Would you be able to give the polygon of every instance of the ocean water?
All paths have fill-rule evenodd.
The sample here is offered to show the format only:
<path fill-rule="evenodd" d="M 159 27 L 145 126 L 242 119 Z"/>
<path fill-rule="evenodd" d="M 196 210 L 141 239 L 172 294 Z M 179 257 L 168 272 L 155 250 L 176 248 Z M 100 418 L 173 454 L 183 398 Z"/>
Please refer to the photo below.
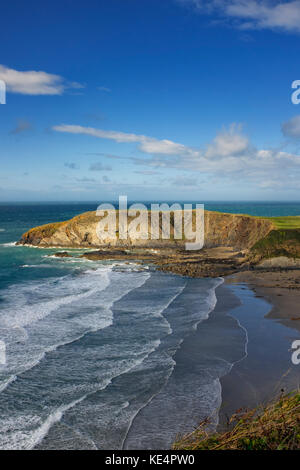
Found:
<path fill-rule="evenodd" d="M 217 425 L 221 396 L 220 378 L 230 371 L 234 363 L 244 358 L 246 342 L 245 332 L 238 321 L 229 316 L 215 322 L 211 328 L 206 328 L 201 339 L 202 348 L 193 351 L 198 362 L 187 356 L 183 365 L 177 360 L 178 352 L 188 344 L 200 324 L 205 324 L 216 304 L 216 288 L 222 284 L 223 279 L 190 279 L 158 272 L 147 266 L 142 267 L 136 263 L 112 262 L 93 262 L 79 258 L 82 250 L 70 250 L 74 257 L 61 259 L 50 256 L 57 250 L 15 246 L 14 242 L 29 228 L 49 222 L 67 219 L 83 211 L 95 209 L 95 205 L 81 204 L 2 205 L 0 207 L 0 339 L 6 348 L 6 362 L 0 365 L 0 449 L 95 449 L 148 448 L 169 448 L 176 435 L 176 425 L 182 432 L 189 431 L 206 416 L 211 416 L 211 426 Z"/>

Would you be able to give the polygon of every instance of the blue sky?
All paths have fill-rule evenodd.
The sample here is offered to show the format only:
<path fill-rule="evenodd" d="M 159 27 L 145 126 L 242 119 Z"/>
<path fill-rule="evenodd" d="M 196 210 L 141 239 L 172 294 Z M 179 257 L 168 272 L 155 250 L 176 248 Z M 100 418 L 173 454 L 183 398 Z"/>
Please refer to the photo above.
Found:
<path fill-rule="evenodd" d="M 299 200 L 300 178 L 300 106 L 292 103 L 292 83 L 300 78 L 300 1 L 255 0 L 215 0 L 203 2 L 199 0 L 144 0 L 76 1 L 14 1 L 1 5 L 0 56 L 0 77 L 7 86 L 6 105 L 0 105 L 0 201 L 19 200 L 33 201 L 58 200 L 90 201 L 115 200 L 119 194 L 127 194 L 130 200 L 193 200 L 200 202 L 207 200 Z"/>

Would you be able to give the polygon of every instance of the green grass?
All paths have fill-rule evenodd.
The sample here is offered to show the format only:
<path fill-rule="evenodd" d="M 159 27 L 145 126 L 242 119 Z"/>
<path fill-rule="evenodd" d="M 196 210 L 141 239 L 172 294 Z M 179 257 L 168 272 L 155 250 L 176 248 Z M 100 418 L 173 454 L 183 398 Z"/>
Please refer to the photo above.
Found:
<path fill-rule="evenodd" d="M 300 258 L 300 216 L 287 216 L 283 217 L 259 217 L 257 218 L 269 220 L 274 224 L 274 230 L 270 231 L 268 235 L 255 243 L 251 250 L 252 255 L 261 259 L 265 259 L 275 257 L 284 256 L 292 258 Z"/>
<path fill-rule="evenodd" d="M 173 449 L 179 450 L 293 450 L 300 449 L 300 392 L 294 392 L 291 394 L 283 396 L 266 406 L 261 406 L 250 411 L 238 412 L 231 418 L 228 431 L 209 434 L 205 429 L 210 421 L 204 420 L 195 431 L 181 438 L 173 445 Z"/>
<path fill-rule="evenodd" d="M 267 236 L 255 243 L 251 250 L 252 254 L 261 258 L 269 258 L 281 256 L 296 258 L 300 257 L 300 229 L 283 229 L 281 228 L 276 230 L 272 230 Z"/>
<path fill-rule="evenodd" d="M 241 216 L 259 219 L 263 219 L 271 221 L 274 225 L 274 228 L 279 229 L 300 229 L 300 215 L 298 216 L 283 216 L 275 217 L 255 216 L 247 214 L 231 214 L 234 215 Z M 217 211 L 213 211 L 213 212 L 224 215 L 225 213 Z"/>
<path fill-rule="evenodd" d="M 285 217 L 261 217 L 270 220 L 271 220 L 277 229 L 300 229 L 300 216 L 287 216 Z"/>

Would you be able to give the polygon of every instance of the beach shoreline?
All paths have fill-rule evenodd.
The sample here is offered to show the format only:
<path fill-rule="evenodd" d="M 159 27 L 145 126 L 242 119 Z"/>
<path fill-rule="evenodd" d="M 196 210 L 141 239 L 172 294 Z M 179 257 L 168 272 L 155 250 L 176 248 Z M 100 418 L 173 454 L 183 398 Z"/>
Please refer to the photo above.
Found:
<path fill-rule="evenodd" d="M 242 272 L 226 277 L 223 286 L 238 298 L 240 302 L 239 306 L 224 313 L 234 316 L 247 331 L 248 338 L 247 351 L 247 357 L 234 365 L 229 373 L 221 378 L 222 394 L 222 403 L 219 414 L 219 431 L 227 428 L 230 416 L 242 408 L 247 409 L 265 404 L 277 398 L 284 392 L 289 392 L 298 388 L 300 381 L 300 366 L 294 365 L 291 360 L 292 352 L 291 346 L 293 341 L 300 338 L 300 314 L 299 309 L 300 291 L 299 286 L 300 270 L 270 271 L 260 272 L 256 270 Z"/>
<path fill-rule="evenodd" d="M 268 314 L 268 318 L 279 320 L 283 324 L 296 329 L 300 332 L 300 269 L 260 270 L 257 269 L 249 271 L 241 271 L 231 276 L 225 278 L 226 285 L 244 282 L 255 292 L 257 297 L 261 297 L 267 300 L 273 306 Z"/>
<path fill-rule="evenodd" d="M 220 405 L 216 410 L 217 416 L 216 429 L 220 431 L 227 429 L 230 417 L 239 409 L 248 409 L 265 404 L 279 397 L 283 390 L 289 392 L 296 389 L 300 380 L 300 366 L 292 365 L 290 348 L 292 341 L 300 337 L 292 319 L 288 325 L 287 320 L 282 322 L 271 316 L 278 308 L 275 299 L 273 304 L 260 293 L 254 291 L 255 287 L 253 278 L 247 283 L 245 273 L 241 279 L 238 274 L 226 278 L 216 289 L 217 302 L 209 317 L 198 324 L 196 329 L 182 345 L 174 357 L 176 364 L 169 383 L 159 394 L 171 410 L 171 415 L 178 415 L 177 424 L 174 428 L 174 437 L 189 432 L 200 423 L 199 411 L 203 405 L 201 397 L 197 407 L 197 381 L 191 378 L 189 387 L 182 391 L 182 370 L 192 369 L 195 378 L 203 354 L 210 354 L 222 357 L 235 357 L 229 371 L 217 379 L 220 385 Z M 146 406 L 139 416 L 140 426 L 147 420 L 150 426 L 152 411 L 158 412 L 156 396 L 153 403 Z M 185 408 L 184 417 L 177 407 L 187 391 L 186 403 L 192 390 L 196 391 L 189 408 Z M 140 431 L 135 422 L 129 434 L 129 448 L 133 448 L 136 443 L 135 437 Z M 170 397 L 175 388 L 172 382 L 176 383 L 178 398 L 170 405 Z M 210 423 L 207 430 L 213 431 L 216 415 L 207 416 Z M 297 296 L 292 301 L 297 302 Z M 161 441 L 158 434 L 157 441 Z"/>
<path fill-rule="evenodd" d="M 289 391 L 297 388 L 300 381 L 300 366 L 293 366 L 291 362 L 291 345 L 293 340 L 300 338 L 300 314 L 299 310 L 300 290 L 300 269 L 256 268 L 242 270 L 224 277 L 224 273 L 234 254 L 230 248 L 217 248 L 201 252 L 202 262 L 208 255 L 209 271 L 204 270 L 202 266 L 197 270 L 198 256 L 188 253 L 178 268 L 178 272 L 173 272 L 178 253 L 172 259 L 171 270 L 169 264 L 171 258 L 168 252 L 163 264 L 161 254 L 151 250 L 135 250 L 129 255 L 125 251 L 120 257 L 120 251 L 114 250 L 86 253 L 83 258 L 90 261 L 118 261 L 127 263 L 134 260 L 141 264 L 151 265 L 155 270 L 185 277 L 195 278 L 210 277 L 203 274 L 223 274 L 224 284 L 216 288 L 217 304 L 210 314 L 208 319 L 200 322 L 196 332 L 179 350 L 176 359 L 179 365 L 176 369 L 175 378 L 189 367 L 196 368 L 191 372 L 195 373 L 201 362 L 200 357 L 206 348 L 215 347 L 217 352 L 220 345 L 216 332 L 220 332 L 228 317 L 232 317 L 240 328 L 240 335 L 246 332 L 248 336 L 247 358 L 242 349 L 237 349 L 229 329 L 224 326 L 224 342 L 221 350 L 236 357 L 229 372 L 220 377 L 221 399 L 217 409 L 219 417 L 218 430 L 226 428 L 229 417 L 240 408 L 252 408 L 262 403 L 266 403 L 280 395 L 282 389 Z M 196 399 L 201 387 L 197 388 L 197 380 L 191 379 L 186 390 L 190 393 L 189 386 L 192 390 L 192 399 L 193 409 L 185 417 L 179 416 L 178 424 L 172 426 L 176 434 L 184 431 L 186 420 L 192 422 L 194 412 L 202 401 Z M 77 258 L 83 255 L 65 252 L 50 255 L 56 258 Z M 130 444 L 134 446 L 134 427 L 130 434 Z M 273 348 L 278 348 L 275 359 L 271 356 Z M 179 404 L 174 401 L 173 417 Z M 234 270 L 239 270 L 239 257 Z M 260 332 L 259 338 L 255 338 L 255 330 Z M 200 422 L 196 414 L 194 425 Z M 217 259 L 218 269 L 213 266 Z M 188 274 L 184 273 L 187 264 Z M 253 340 L 254 348 L 250 351 Z M 147 413 L 148 407 L 141 414 Z M 250 328 L 246 323 L 250 321 Z M 210 330 L 210 337 L 206 334 Z M 181 375 L 177 383 L 181 382 Z M 153 262 L 156 257 L 157 264 Z"/>

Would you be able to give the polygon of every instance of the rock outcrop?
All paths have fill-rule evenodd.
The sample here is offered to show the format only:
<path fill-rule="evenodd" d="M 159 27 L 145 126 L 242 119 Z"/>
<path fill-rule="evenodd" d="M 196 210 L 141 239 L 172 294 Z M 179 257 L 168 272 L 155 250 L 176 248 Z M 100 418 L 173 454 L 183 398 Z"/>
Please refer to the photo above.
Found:
<path fill-rule="evenodd" d="M 102 240 L 99 239 L 96 229 L 101 218 L 94 212 L 88 212 L 77 216 L 72 219 L 67 221 L 49 224 L 34 228 L 25 233 L 18 244 L 30 245 L 42 247 L 63 247 L 102 248 L 106 247 L 123 248 L 131 248 L 135 247 L 154 248 L 158 247 L 165 248 L 183 248 L 186 240 L 175 240 L 171 216 L 171 235 L 169 240 L 163 240 L 139 239 L 135 239 L 129 235 L 129 238 L 125 240 L 120 240 L 118 236 L 114 240 L 109 234 Z M 226 214 L 215 212 L 205 211 L 205 247 L 229 246 L 237 250 L 248 250 L 258 241 L 267 236 L 270 231 L 274 228 L 273 223 L 267 219 L 257 218 L 245 215 Z M 150 212 L 149 214 L 149 228 L 150 226 Z"/>

